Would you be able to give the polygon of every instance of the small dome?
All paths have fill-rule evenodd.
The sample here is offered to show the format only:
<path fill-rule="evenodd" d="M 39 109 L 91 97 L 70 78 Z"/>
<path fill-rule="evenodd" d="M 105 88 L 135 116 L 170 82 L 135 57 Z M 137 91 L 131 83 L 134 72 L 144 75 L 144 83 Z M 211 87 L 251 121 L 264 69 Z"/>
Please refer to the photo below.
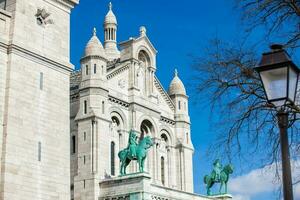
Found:
<path fill-rule="evenodd" d="M 100 41 L 96 35 L 96 30 L 94 27 L 93 35 L 87 44 L 85 48 L 84 57 L 89 56 L 100 56 L 105 58 L 106 57 L 104 49 Z"/>
<path fill-rule="evenodd" d="M 114 14 L 112 10 L 112 4 L 110 1 L 109 6 L 109 10 L 105 17 L 104 22 L 104 24 L 117 24 L 117 20 L 115 15 Z"/>
<path fill-rule="evenodd" d="M 169 96 L 178 94 L 182 95 L 186 95 L 186 91 L 184 85 L 178 76 L 177 70 L 175 70 L 175 74 L 173 79 L 170 84 L 168 94 L 171 95 Z"/>

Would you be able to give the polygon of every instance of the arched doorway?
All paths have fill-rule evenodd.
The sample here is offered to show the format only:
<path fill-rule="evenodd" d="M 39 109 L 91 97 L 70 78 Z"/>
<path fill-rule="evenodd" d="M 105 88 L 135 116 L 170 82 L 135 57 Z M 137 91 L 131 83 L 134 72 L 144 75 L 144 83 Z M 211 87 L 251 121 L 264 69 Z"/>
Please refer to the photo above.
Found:
<path fill-rule="evenodd" d="M 140 139 L 143 139 L 146 135 L 150 135 L 150 136 L 154 135 L 154 127 L 150 121 L 148 120 L 143 120 L 141 124 L 140 129 L 141 134 Z"/>

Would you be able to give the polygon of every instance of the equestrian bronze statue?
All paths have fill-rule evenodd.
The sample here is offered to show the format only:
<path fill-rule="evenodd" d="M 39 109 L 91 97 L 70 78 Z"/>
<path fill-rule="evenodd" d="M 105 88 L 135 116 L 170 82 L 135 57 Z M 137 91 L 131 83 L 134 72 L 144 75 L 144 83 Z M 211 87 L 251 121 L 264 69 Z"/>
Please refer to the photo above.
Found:
<path fill-rule="evenodd" d="M 211 189 L 215 183 L 220 183 L 219 194 L 226 194 L 227 192 L 227 184 L 229 179 L 229 175 L 233 173 L 233 166 L 230 164 L 229 164 L 224 167 L 222 167 L 222 165 L 219 160 L 218 158 L 213 164 L 214 167 L 213 168 L 211 175 L 206 175 L 204 178 L 204 183 L 206 184 L 207 194 L 208 195 L 212 195 Z M 224 186 L 226 187 L 224 188 L 226 189 L 222 190 Z"/>
<path fill-rule="evenodd" d="M 144 172 L 144 163 L 147 156 L 147 153 L 149 149 L 153 144 L 153 142 L 150 136 L 147 136 L 140 140 L 138 144 L 137 140 L 138 138 L 135 131 L 131 130 L 129 133 L 129 137 L 128 144 L 127 148 L 124 149 L 119 152 L 118 155 L 119 158 L 121 163 L 120 171 L 120 175 L 126 175 L 126 168 L 132 160 L 137 160 L 137 161 L 139 165 L 139 172 Z"/>

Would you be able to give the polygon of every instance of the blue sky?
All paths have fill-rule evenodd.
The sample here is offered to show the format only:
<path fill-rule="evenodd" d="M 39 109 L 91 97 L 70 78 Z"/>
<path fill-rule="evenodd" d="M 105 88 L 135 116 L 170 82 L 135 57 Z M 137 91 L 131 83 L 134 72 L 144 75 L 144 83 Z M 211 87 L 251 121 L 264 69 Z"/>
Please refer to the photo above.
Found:
<path fill-rule="evenodd" d="M 190 85 L 190 81 L 193 76 L 191 67 L 192 61 L 191 55 L 199 56 L 203 54 L 203 48 L 208 44 L 208 40 L 216 36 L 227 40 L 232 41 L 243 34 L 240 28 L 240 19 L 237 10 L 234 9 L 233 1 L 229 0 L 206 1 L 202 0 L 188 0 L 184 1 L 176 0 L 154 0 L 150 1 L 142 0 L 113 0 L 113 10 L 119 23 L 117 37 L 118 42 L 126 40 L 132 36 L 138 36 L 141 24 L 147 28 L 147 34 L 151 41 L 158 51 L 157 58 L 157 70 L 156 75 L 160 80 L 166 90 L 173 76 L 174 69 L 177 68 L 181 79 L 185 84 L 188 94 L 190 97 L 190 114 L 192 125 L 192 138 L 195 149 L 194 160 L 194 178 L 195 192 L 204 194 L 203 176 L 211 171 L 211 161 L 206 154 L 208 148 L 215 136 L 213 130 L 210 126 L 210 110 L 203 105 L 196 104 L 195 92 Z M 73 11 L 71 17 L 71 61 L 78 70 L 79 65 L 79 61 L 87 42 L 91 36 L 93 27 L 97 28 L 97 35 L 103 42 L 103 30 L 102 25 L 104 17 L 107 12 L 108 0 L 81 0 L 80 4 Z M 259 190 L 256 194 L 244 194 L 244 196 L 239 196 L 240 199 L 249 200 L 274 199 L 273 192 L 269 190 L 263 191 Z M 238 170 L 234 180 L 237 185 L 248 177 L 256 169 L 245 164 L 243 171 Z M 242 195 L 239 188 L 234 187 L 233 193 L 237 195 Z M 251 184 L 246 187 L 252 187 Z M 255 185 L 256 183 L 248 182 Z"/>

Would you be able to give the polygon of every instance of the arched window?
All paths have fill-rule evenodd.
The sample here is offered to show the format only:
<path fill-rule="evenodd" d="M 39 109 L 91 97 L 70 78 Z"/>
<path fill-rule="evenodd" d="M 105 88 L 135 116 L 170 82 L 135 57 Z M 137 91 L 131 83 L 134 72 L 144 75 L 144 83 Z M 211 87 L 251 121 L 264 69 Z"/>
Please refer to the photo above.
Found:
<path fill-rule="evenodd" d="M 162 141 L 166 143 L 168 142 L 168 138 L 164 132 L 161 136 Z"/>
<path fill-rule="evenodd" d="M 75 154 L 76 152 L 76 137 L 74 136 L 72 136 L 72 153 Z"/>
<path fill-rule="evenodd" d="M 188 145 L 189 142 L 189 133 L 186 133 L 186 141 Z"/>
<path fill-rule="evenodd" d="M 140 139 L 143 139 L 145 135 L 152 135 L 154 132 L 154 128 L 152 124 L 149 120 L 144 120 L 141 124 L 140 128 L 141 134 Z"/>
<path fill-rule="evenodd" d="M 103 76 L 104 74 L 104 66 L 102 64 L 101 68 L 101 72 Z"/>
<path fill-rule="evenodd" d="M 165 170 L 164 161 L 164 157 L 161 157 L 161 181 L 164 186 L 165 184 Z"/>
<path fill-rule="evenodd" d="M 111 148 L 110 146 L 111 150 L 111 175 L 114 176 L 115 174 L 115 143 L 113 142 L 111 142 Z"/>
<path fill-rule="evenodd" d="M 8 0 L 0 0 L 0 8 L 4 10 L 6 9 L 6 1 Z"/>
<path fill-rule="evenodd" d="M 151 66 L 150 59 L 150 58 L 147 52 L 143 50 L 141 50 L 140 52 L 139 50 L 138 59 L 138 60 L 142 62 L 144 66 L 149 67 L 147 66 Z"/>
<path fill-rule="evenodd" d="M 102 114 L 106 113 L 105 112 L 105 103 L 106 102 L 102 101 Z"/>
<path fill-rule="evenodd" d="M 83 104 L 84 108 L 84 114 L 87 114 L 87 102 L 88 101 L 84 100 L 84 106 Z"/>
<path fill-rule="evenodd" d="M 97 66 L 98 65 L 94 64 L 94 74 L 98 73 L 97 72 Z"/>
<path fill-rule="evenodd" d="M 40 90 L 44 90 L 43 89 L 44 75 L 43 72 L 40 72 Z"/>
<path fill-rule="evenodd" d="M 181 107 L 181 101 L 178 101 L 178 108 L 180 111 Z"/>
<path fill-rule="evenodd" d="M 42 146 L 41 148 L 41 142 L 38 142 L 38 161 L 41 161 L 41 150 Z"/>
<path fill-rule="evenodd" d="M 86 65 L 86 69 L 85 72 L 86 70 L 86 74 L 87 76 L 89 72 L 88 65 Z"/>

